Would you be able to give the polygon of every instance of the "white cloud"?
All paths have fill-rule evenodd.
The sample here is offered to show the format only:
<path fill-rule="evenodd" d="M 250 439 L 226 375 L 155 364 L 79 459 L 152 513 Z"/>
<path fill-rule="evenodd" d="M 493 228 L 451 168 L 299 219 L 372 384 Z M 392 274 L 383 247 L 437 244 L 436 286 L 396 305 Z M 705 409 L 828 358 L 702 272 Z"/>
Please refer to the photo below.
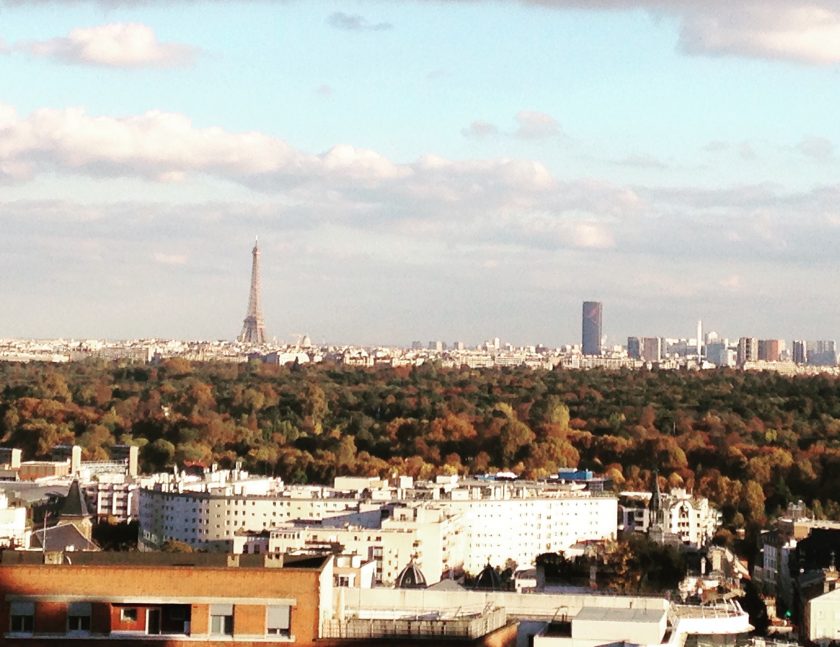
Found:
<path fill-rule="evenodd" d="M 731 55 L 758 58 L 781 59 L 810 64 L 825 65 L 840 62 L 840 8 L 805 2 L 791 2 L 786 5 L 778 2 L 744 2 L 708 10 L 688 10 L 683 13 L 680 46 L 686 53 L 710 55 Z"/>
<path fill-rule="evenodd" d="M 53 59 L 66 63 L 120 68 L 167 67 L 189 64 L 194 59 L 195 50 L 182 44 L 160 42 L 152 29 L 145 25 L 134 23 L 113 23 L 91 27 L 74 29 L 68 36 L 41 41 L 32 41 L 18 44 L 15 48 L 26 52 L 33 56 Z"/>
<path fill-rule="evenodd" d="M 522 139 L 545 139 L 559 136 L 561 132 L 558 122 L 551 116 L 545 113 L 534 111 L 523 110 L 517 113 L 516 118 L 518 125 L 515 136 Z"/>
<path fill-rule="evenodd" d="M 79 108 L 37 110 L 23 119 L 6 105 L 0 108 L 0 163 L 9 163 L 24 167 L 33 175 L 42 169 L 57 169 L 94 175 L 132 175 L 150 178 L 171 178 L 173 173 L 201 172 L 237 178 L 256 178 L 263 175 L 292 176 L 313 172 L 320 163 L 317 158 L 300 153 L 278 139 L 254 132 L 233 134 L 218 128 L 196 129 L 184 115 L 151 111 L 138 116 L 120 118 L 91 116 Z"/>
<path fill-rule="evenodd" d="M 740 276 L 736 274 L 732 274 L 723 278 L 719 281 L 719 285 L 723 288 L 732 292 L 737 292 L 741 289 L 742 281 Z"/>
<path fill-rule="evenodd" d="M 563 134 L 559 124 L 551 115 L 537 111 L 523 110 L 514 115 L 517 125 L 516 130 L 503 132 L 493 123 L 482 120 L 475 120 L 467 127 L 460 130 L 463 136 L 472 139 L 487 139 L 496 137 L 500 135 L 510 136 L 525 140 L 539 140 L 557 137 Z"/>
<path fill-rule="evenodd" d="M 378 22 L 374 23 L 369 21 L 363 16 L 356 14 L 349 14 L 342 12 L 335 12 L 327 18 L 327 23 L 334 28 L 349 31 L 383 31 L 392 29 L 393 25 L 387 22 Z"/>
<path fill-rule="evenodd" d="M 560 9 L 625 11 L 640 9 L 648 11 L 657 18 L 663 16 L 677 20 L 680 27 L 679 49 L 689 54 L 718 56 L 727 55 L 740 57 L 785 60 L 807 64 L 826 65 L 840 62 L 840 7 L 835 0 L 554 0 L 517 0 L 519 4 Z"/>
<path fill-rule="evenodd" d="M 623 253 L 653 254 L 665 258 L 679 253 L 712 260 L 770 258 L 788 262 L 813 262 L 834 257 L 837 244 L 838 187 L 829 187 L 804 193 L 788 193 L 771 184 L 735 186 L 717 190 L 683 187 L 621 185 L 598 179 L 560 180 L 538 160 L 500 158 L 455 160 L 429 154 L 410 162 L 395 161 L 375 151 L 339 143 L 320 155 L 302 151 L 275 137 L 257 132 L 236 133 L 217 128 L 197 128 L 184 115 L 156 112 L 120 118 L 90 115 L 78 108 L 60 110 L 42 109 L 23 117 L 10 107 L 0 105 L 0 183 L 20 184 L 44 174 L 98 178 L 125 177 L 173 184 L 166 188 L 170 198 L 183 190 L 186 201 L 199 183 L 218 179 L 255 189 L 246 193 L 255 204 L 268 204 L 269 218 L 282 217 L 284 228 L 304 230 L 330 225 L 356 232 L 383 231 L 399 237 L 422 236 L 441 241 L 471 241 L 478 245 L 497 244 L 529 249 L 617 250 Z M 259 221 L 254 206 L 238 209 Z"/>
<path fill-rule="evenodd" d="M 481 120 L 475 120 L 467 127 L 461 130 L 462 136 L 472 139 L 481 139 L 498 136 L 499 132 L 498 127 L 492 123 Z"/>
<path fill-rule="evenodd" d="M 834 146 L 832 142 L 826 138 L 813 136 L 809 136 L 802 139 L 796 147 L 796 150 L 807 157 L 819 162 L 826 162 L 832 160 L 834 156 Z"/>
<path fill-rule="evenodd" d="M 185 254 L 167 254 L 165 253 L 157 252 L 153 254 L 153 259 L 156 263 L 164 265 L 176 265 L 174 266 L 186 265 L 188 261 L 188 256 Z"/>
<path fill-rule="evenodd" d="M 186 116 L 156 111 L 120 118 L 90 115 L 81 109 L 43 109 L 21 117 L 10 107 L 0 105 L 0 170 L 9 182 L 24 182 L 45 173 L 73 174 L 97 178 L 132 177 L 154 182 L 181 183 L 207 175 L 258 189 L 267 196 L 280 196 L 300 214 L 302 223 L 313 217 L 368 224 L 390 222 L 396 227 L 427 227 L 438 232 L 454 225 L 470 235 L 507 237 L 506 229 L 482 224 L 483 218 L 503 213 L 513 217 L 520 236 L 528 237 L 544 231 L 546 225 L 530 214 L 549 213 L 552 245 L 599 247 L 607 240 L 603 222 L 594 228 L 575 230 L 564 214 L 586 212 L 586 221 L 600 222 L 600 216 L 636 207 L 626 199 L 626 191 L 605 185 L 560 186 L 549 170 L 538 161 L 501 158 L 470 160 L 451 160 L 429 154 L 409 163 L 397 163 L 375 151 L 339 144 L 320 154 L 306 153 L 275 137 L 256 132 L 234 133 L 218 128 L 196 128 Z M 316 205 L 315 213 L 296 205 Z"/>
<path fill-rule="evenodd" d="M 574 236 L 575 246 L 582 248 L 597 249 L 607 249 L 615 246 L 615 240 L 613 234 L 608 228 L 601 224 L 595 223 L 580 223 L 574 227 Z"/>
<path fill-rule="evenodd" d="M 666 17 L 677 21 L 680 30 L 679 49 L 692 55 L 731 56 L 792 61 L 807 64 L 828 65 L 840 62 L 840 7 L 835 0 L 677 0 L 506 0 L 512 4 L 545 8 L 584 10 L 625 11 L 642 9 L 657 17 Z M 361 15 L 336 12 L 327 18 L 328 24 L 339 29 L 355 31 L 391 29 L 389 22 L 371 22 Z M 91 0 L 105 6 L 137 6 L 151 4 L 163 5 L 165 0 Z M 63 4 L 76 4 L 84 0 L 37 0 L 42 3 Z M 0 6 L 18 6 L 24 4 L 24 0 L 0 0 Z M 447 0 L 454 3 L 463 0 Z M 487 3 L 497 0 L 482 0 Z"/>

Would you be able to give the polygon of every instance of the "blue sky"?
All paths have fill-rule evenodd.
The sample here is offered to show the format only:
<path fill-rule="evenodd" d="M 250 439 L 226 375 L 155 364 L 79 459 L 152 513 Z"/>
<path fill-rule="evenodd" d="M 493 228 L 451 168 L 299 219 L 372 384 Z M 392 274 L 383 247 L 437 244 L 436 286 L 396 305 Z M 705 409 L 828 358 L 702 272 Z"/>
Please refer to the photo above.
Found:
<path fill-rule="evenodd" d="M 246 304 L 250 246 L 258 234 L 263 252 L 264 310 L 269 334 L 285 341 L 306 332 L 319 342 L 394 343 L 434 339 L 477 341 L 496 335 L 516 343 L 558 344 L 578 341 L 581 300 L 605 301 L 605 330 L 613 344 L 630 335 L 691 335 L 698 317 L 726 336 L 835 338 L 840 321 L 833 288 L 840 229 L 837 143 L 840 139 L 840 9 L 827 0 L 770 0 L 738 3 L 649 0 L 442 0 L 331 2 L 0 0 L 0 295 L 0 336 L 231 338 L 238 333 Z"/>

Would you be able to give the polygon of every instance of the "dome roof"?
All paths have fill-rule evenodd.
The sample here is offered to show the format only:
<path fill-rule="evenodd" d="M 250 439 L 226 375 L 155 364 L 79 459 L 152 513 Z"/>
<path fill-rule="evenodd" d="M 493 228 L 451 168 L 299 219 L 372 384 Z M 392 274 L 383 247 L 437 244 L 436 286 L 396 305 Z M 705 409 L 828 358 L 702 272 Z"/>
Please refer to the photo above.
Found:
<path fill-rule="evenodd" d="M 400 572 L 396 579 L 395 588 L 404 589 L 409 589 L 426 588 L 427 585 L 425 576 L 423 574 L 415 564 L 412 559 L 407 566 Z"/>
<path fill-rule="evenodd" d="M 501 580 L 499 575 L 495 569 L 488 563 L 480 573 L 476 579 L 475 584 L 475 589 L 500 590 L 501 588 Z"/>

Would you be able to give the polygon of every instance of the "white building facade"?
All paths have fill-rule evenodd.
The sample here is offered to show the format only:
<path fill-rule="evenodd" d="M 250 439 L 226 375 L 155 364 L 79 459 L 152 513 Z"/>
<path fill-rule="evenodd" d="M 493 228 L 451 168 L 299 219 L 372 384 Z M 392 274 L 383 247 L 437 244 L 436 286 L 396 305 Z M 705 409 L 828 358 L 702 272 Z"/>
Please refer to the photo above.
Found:
<path fill-rule="evenodd" d="M 262 531 L 293 520 L 304 519 L 319 520 L 328 516 L 358 511 L 359 501 L 322 486 L 285 488 L 281 480 L 266 478 L 249 478 L 247 474 L 232 472 L 215 472 L 210 478 L 189 479 L 174 478 L 146 484 L 139 492 L 139 519 L 140 523 L 139 544 L 141 550 L 156 550 L 169 540 L 183 542 L 198 550 L 227 551 L 231 549 L 236 531 Z"/>
<path fill-rule="evenodd" d="M 503 568 L 509 559 L 520 565 L 533 564 L 539 554 L 567 551 L 577 542 L 615 539 L 617 532 L 617 498 L 610 495 L 595 495 L 584 492 L 574 493 L 570 492 L 521 498 L 492 497 L 468 500 L 453 500 L 441 502 L 447 510 L 461 513 L 468 540 L 467 555 L 463 569 L 472 574 L 478 574 L 487 564 Z"/>
<path fill-rule="evenodd" d="M 681 543 L 696 548 L 704 546 L 710 542 L 721 522 L 720 514 L 705 497 L 694 496 L 682 488 L 675 488 L 671 492 L 661 494 L 661 512 L 664 523 L 664 531 L 669 535 L 678 538 Z M 619 513 L 619 529 L 626 533 L 638 532 L 647 533 L 653 521 L 649 505 L 652 494 L 648 492 L 624 492 L 620 494 Z"/>
<path fill-rule="evenodd" d="M 0 546 L 5 547 L 20 547 L 26 545 L 26 509 L 22 506 L 10 506 L 8 498 L 5 493 L 0 492 Z"/>

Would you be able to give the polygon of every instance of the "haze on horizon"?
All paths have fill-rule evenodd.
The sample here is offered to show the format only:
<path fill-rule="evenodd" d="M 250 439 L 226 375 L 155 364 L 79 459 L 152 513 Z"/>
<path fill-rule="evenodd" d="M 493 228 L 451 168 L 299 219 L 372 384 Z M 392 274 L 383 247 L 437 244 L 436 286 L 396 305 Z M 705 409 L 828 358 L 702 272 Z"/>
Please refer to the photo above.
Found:
<path fill-rule="evenodd" d="M 692 336 L 698 319 L 723 335 L 814 339 L 839 337 L 840 317 L 833 289 L 840 238 L 840 119 L 840 6 L 829 0 L 670 1 L 656 0 L 410 0 L 341 2 L 214 0 L 0 0 L 0 337 L 235 338 L 247 305 L 251 245 L 259 234 L 267 335 L 290 341 L 303 332 L 317 341 L 406 344 L 415 339 L 477 342 L 495 336 L 516 343 L 578 343 L 582 300 L 601 300 L 610 344 L 632 335 Z"/>

